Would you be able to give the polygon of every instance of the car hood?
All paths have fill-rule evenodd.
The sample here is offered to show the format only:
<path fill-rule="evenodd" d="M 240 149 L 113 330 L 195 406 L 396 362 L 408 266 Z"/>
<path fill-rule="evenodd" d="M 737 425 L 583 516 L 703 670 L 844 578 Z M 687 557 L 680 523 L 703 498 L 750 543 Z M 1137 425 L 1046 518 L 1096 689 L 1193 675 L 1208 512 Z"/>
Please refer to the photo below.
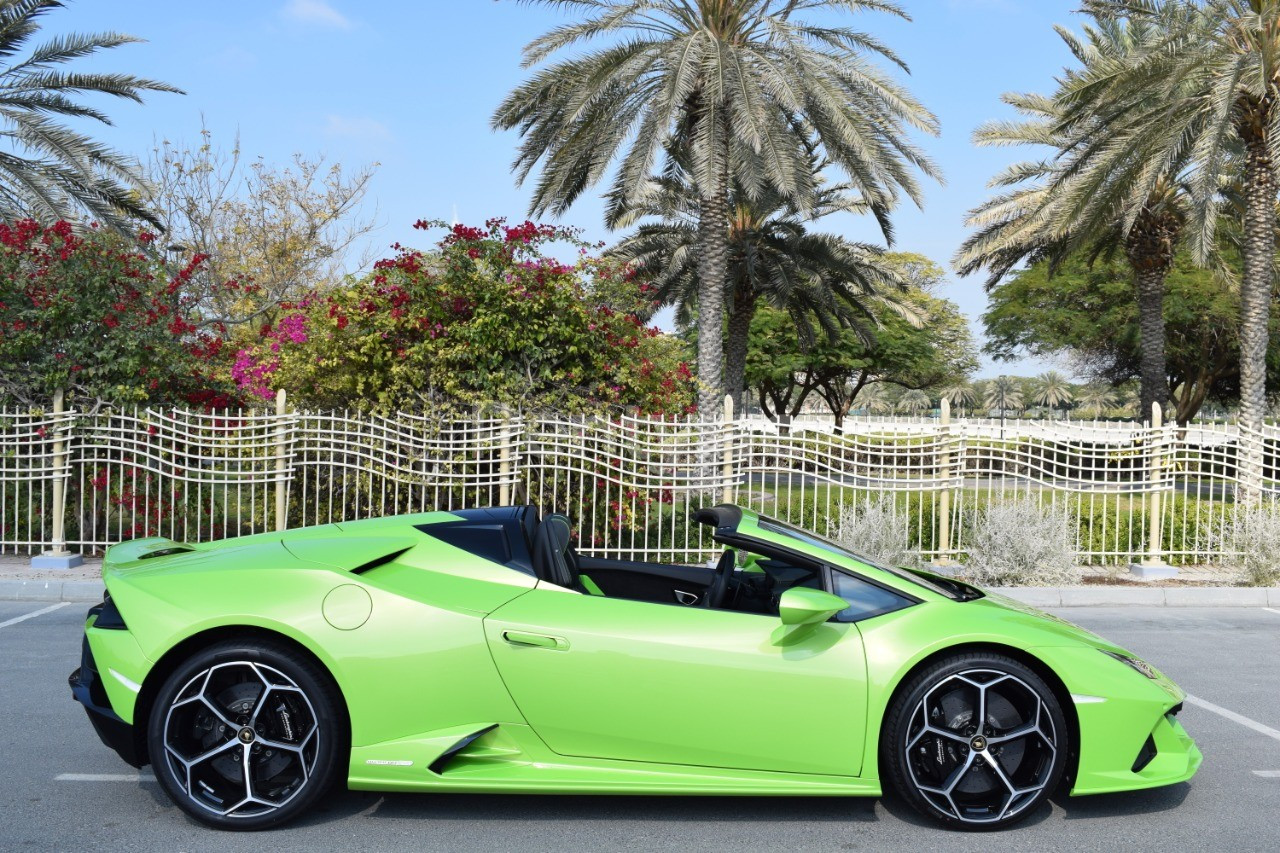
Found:
<path fill-rule="evenodd" d="M 1017 623 L 1035 629 L 1043 635 L 1047 633 L 1061 640 L 1062 644 L 1068 645 L 1077 643 L 1112 652 L 1133 656 L 1128 650 L 1062 618 L 1006 596 L 984 590 L 984 597 L 967 602 L 962 602 L 963 606 L 976 608 L 985 611 L 984 615 L 994 619 Z"/>

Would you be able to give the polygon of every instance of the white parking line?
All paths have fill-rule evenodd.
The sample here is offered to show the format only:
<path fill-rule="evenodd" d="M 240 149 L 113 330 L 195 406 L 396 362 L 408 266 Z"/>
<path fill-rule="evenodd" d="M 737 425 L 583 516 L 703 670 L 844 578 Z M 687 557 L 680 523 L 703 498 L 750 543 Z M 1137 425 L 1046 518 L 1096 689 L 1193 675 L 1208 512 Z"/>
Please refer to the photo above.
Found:
<path fill-rule="evenodd" d="M 156 782 L 154 775 L 148 773 L 104 774 L 63 773 L 56 776 L 55 781 L 86 782 Z"/>
<path fill-rule="evenodd" d="M 0 628 L 7 627 L 21 622 L 59 609 L 68 605 L 70 602 L 62 602 L 1 622 L 0 623 Z"/>
<path fill-rule="evenodd" d="M 1279 615 L 1280 615 L 1280 610 L 1274 609 L 1275 608 L 1264 607 L 1263 610 Z"/>
<path fill-rule="evenodd" d="M 1194 696 L 1188 695 L 1185 700 L 1186 702 L 1209 711 L 1276 740 L 1280 742 L 1280 731 L 1254 720 Z"/>
<path fill-rule="evenodd" d="M 1265 778 L 1280 778 L 1280 770 L 1272 770 L 1266 771 L 1260 770 L 1252 771 L 1254 775 Z"/>

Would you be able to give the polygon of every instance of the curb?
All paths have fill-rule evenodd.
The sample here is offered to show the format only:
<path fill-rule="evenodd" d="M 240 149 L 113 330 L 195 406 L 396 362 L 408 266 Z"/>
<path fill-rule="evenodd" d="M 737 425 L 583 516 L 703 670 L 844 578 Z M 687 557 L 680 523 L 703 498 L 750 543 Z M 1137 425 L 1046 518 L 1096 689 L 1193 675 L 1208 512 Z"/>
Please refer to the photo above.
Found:
<path fill-rule="evenodd" d="M 1099 586 L 1080 587 L 992 587 L 990 591 L 1038 608 L 1105 607 L 1130 606 L 1159 607 L 1271 607 L 1280 609 L 1280 587 L 1202 587 L 1122 588 Z M 0 600 L 90 602 L 101 601 L 104 591 L 103 582 L 90 580 L 66 581 L 42 580 L 0 580 Z"/>
<path fill-rule="evenodd" d="M 94 602 L 102 600 L 105 588 L 102 581 L 88 580 L 68 581 L 42 580 L 0 580 L 0 600 L 23 601 L 39 601 Z"/>
<path fill-rule="evenodd" d="M 1031 587 L 995 587 L 990 591 L 1035 607 L 1051 608 L 1133 606 L 1158 607 L 1245 607 L 1256 608 L 1271 607 L 1280 608 L 1280 587 L 1184 587 L 1122 588 L 1099 586 L 1041 588 Z"/>

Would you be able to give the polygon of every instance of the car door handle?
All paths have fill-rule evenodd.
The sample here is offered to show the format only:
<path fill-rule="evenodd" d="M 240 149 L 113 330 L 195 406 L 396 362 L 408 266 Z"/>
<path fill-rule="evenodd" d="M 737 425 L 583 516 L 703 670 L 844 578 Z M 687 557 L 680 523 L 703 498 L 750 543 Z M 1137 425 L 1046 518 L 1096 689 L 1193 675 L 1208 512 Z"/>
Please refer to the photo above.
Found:
<path fill-rule="evenodd" d="M 538 634 L 514 631 L 504 631 L 502 635 L 504 640 L 512 645 L 564 650 L 568 648 L 568 643 L 561 638 Z"/>

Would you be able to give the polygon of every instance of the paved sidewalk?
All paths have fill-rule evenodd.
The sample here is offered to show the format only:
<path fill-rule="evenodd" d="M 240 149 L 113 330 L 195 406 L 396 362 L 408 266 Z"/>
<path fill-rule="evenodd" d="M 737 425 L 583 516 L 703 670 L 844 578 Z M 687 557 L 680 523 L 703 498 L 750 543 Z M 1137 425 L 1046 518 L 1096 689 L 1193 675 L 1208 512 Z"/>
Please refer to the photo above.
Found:
<path fill-rule="evenodd" d="M 102 599 L 101 557 L 89 557 L 81 567 L 65 570 L 31 569 L 29 555 L 0 555 L 0 600 L 55 601 L 93 601 Z"/>

